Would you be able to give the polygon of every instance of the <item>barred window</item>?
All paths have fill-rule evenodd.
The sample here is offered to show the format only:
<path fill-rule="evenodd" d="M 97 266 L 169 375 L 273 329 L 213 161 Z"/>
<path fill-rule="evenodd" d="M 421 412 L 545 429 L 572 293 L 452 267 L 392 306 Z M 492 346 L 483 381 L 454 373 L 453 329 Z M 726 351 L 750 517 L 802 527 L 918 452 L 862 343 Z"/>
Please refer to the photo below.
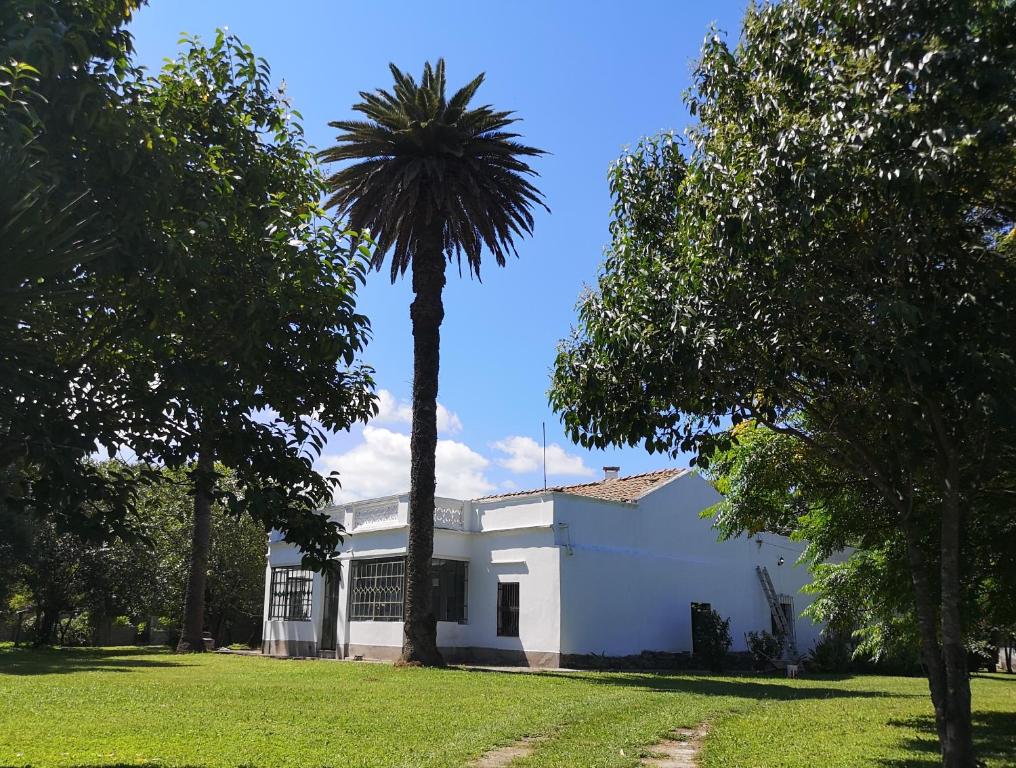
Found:
<path fill-rule="evenodd" d="M 519 600 L 520 584 L 516 582 L 499 582 L 497 586 L 497 636 L 519 637 Z"/>
<path fill-rule="evenodd" d="M 432 562 L 432 608 L 437 621 L 467 623 L 467 563 L 463 561 L 435 559 Z"/>
<path fill-rule="evenodd" d="M 269 618 L 296 621 L 310 620 L 312 599 L 313 575 L 311 571 L 292 566 L 272 567 L 271 576 Z"/>
<path fill-rule="evenodd" d="M 355 560 L 352 564 L 350 620 L 373 621 L 401 621 L 403 617 L 405 558 L 398 558 Z"/>

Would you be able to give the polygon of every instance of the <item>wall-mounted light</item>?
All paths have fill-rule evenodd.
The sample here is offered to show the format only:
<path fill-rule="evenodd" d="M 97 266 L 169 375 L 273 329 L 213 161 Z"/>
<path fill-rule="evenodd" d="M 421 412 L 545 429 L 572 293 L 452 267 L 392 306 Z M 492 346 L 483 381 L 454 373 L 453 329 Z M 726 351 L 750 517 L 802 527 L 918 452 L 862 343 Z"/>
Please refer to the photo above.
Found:
<path fill-rule="evenodd" d="M 780 556 L 777 563 L 778 566 L 782 566 L 785 562 L 785 558 L 782 556 Z"/>

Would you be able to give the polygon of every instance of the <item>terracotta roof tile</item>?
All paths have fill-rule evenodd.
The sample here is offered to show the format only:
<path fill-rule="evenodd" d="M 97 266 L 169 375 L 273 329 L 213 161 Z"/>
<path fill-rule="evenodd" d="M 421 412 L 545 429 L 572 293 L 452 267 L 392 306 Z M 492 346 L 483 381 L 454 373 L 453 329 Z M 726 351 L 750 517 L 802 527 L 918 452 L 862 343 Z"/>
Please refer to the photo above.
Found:
<path fill-rule="evenodd" d="M 481 497 L 474 501 L 480 501 L 533 495 L 548 492 L 560 492 L 613 501 L 632 503 L 660 484 L 687 473 L 688 469 L 665 469 L 651 472 L 581 484 L 553 486 L 545 489 L 534 489 Z"/>

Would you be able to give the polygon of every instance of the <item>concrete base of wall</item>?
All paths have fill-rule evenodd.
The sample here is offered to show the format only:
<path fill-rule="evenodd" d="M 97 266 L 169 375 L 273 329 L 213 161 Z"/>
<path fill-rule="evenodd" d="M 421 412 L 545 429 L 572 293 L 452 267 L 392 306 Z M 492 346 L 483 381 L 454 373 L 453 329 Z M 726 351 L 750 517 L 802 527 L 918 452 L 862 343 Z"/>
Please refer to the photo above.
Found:
<path fill-rule="evenodd" d="M 317 643 L 310 641 L 265 640 L 262 645 L 262 654 L 278 657 L 310 657 L 317 656 Z"/>
<path fill-rule="evenodd" d="M 561 656 L 558 652 L 540 651 L 528 651 L 521 649 L 502 649 L 479 647 L 463 647 L 459 648 L 444 648 L 440 649 L 446 661 L 450 663 L 483 665 L 492 666 L 517 666 L 539 668 L 556 668 L 561 666 Z"/>
<path fill-rule="evenodd" d="M 439 649 L 445 661 L 452 664 L 468 664 L 498 666 L 521 666 L 539 668 L 554 668 L 560 666 L 560 654 L 552 652 L 531 651 L 475 647 L 440 647 Z M 349 644 L 344 650 L 342 658 L 350 658 L 361 657 L 368 660 L 397 661 L 401 655 L 401 647 Z"/>
<path fill-rule="evenodd" d="M 560 666 L 562 659 L 559 653 L 553 652 L 475 647 L 440 647 L 441 653 L 447 663 L 495 666 L 515 666 L 539 668 L 555 668 Z M 263 642 L 262 653 L 274 657 L 333 657 L 350 659 L 361 657 L 366 660 L 395 662 L 401 657 L 401 647 L 349 644 L 340 652 L 319 652 L 316 643 L 309 641 L 272 640 Z"/>
<path fill-rule="evenodd" d="M 360 656 L 364 659 L 395 662 L 401 657 L 401 647 L 354 644 L 347 644 L 338 658 L 353 659 Z"/>

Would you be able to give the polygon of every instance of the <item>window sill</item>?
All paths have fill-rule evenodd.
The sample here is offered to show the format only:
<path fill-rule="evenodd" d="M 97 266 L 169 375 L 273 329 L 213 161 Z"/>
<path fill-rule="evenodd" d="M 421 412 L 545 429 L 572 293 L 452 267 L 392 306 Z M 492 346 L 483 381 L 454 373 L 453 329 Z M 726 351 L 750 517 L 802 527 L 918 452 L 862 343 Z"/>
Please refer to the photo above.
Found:
<path fill-rule="evenodd" d="M 391 623 L 404 622 L 403 618 L 353 618 L 349 619 L 350 623 Z"/>

